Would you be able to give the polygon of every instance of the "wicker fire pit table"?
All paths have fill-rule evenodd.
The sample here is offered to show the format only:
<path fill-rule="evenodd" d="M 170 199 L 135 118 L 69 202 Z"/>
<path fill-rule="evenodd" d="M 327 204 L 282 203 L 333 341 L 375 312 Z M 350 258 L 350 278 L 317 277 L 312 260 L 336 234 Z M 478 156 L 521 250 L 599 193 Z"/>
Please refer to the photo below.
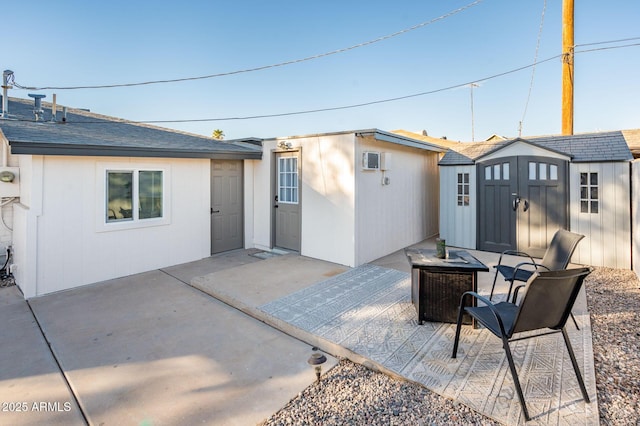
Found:
<path fill-rule="evenodd" d="M 477 291 L 477 271 L 488 272 L 489 268 L 465 250 L 450 250 L 447 257 L 443 259 L 436 257 L 436 250 L 428 249 L 405 249 L 405 253 L 411 265 L 411 299 L 417 311 L 419 325 L 426 321 L 456 323 L 461 295 L 467 291 Z M 472 324 L 471 317 L 464 317 L 463 324 Z M 471 303 L 475 303 L 475 298 L 469 298 Z"/>

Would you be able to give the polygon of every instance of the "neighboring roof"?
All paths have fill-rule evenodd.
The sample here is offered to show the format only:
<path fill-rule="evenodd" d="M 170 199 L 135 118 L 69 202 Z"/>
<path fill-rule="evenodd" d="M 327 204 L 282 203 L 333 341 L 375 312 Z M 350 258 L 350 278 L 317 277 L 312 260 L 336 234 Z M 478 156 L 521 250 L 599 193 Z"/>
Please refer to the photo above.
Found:
<path fill-rule="evenodd" d="M 414 139 L 440 146 L 446 148 L 450 148 L 461 145 L 461 142 L 449 140 L 445 138 L 437 138 L 429 136 L 423 133 L 418 133 L 405 130 L 401 129 L 390 131 L 393 133 Z"/>
<path fill-rule="evenodd" d="M 34 101 L 9 97 L 8 119 L 0 119 L 0 130 L 9 142 L 12 154 L 51 155 L 148 157 L 183 158 L 242 159 L 261 159 L 262 150 L 254 137 L 245 140 L 221 141 L 199 135 L 143 124 L 131 122 L 78 109 L 67 108 L 66 122 L 62 122 L 61 106 L 57 107 L 57 121 L 52 122 L 51 104 L 43 102 L 44 118 L 38 122 L 34 121 Z"/>
<path fill-rule="evenodd" d="M 623 130 L 622 132 L 632 153 L 635 158 L 640 158 L 640 129 L 635 129 L 633 130 Z"/>
<path fill-rule="evenodd" d="M 409 137 L 377 129 L 364 129 L 362 130 L 353 130 L 302 135 L 282 137 L 270 138 L 263 140 L 284 140 L 328 136 L 337 135 L 354 134 L 357 136 L 372 136 L 377 140 L 429 151 L 444 153 L 447 150 L 441 146 Z"/>
<path fill-rule="evenodd" d="M 623 131 L 569 135 L 520 138 L 501 141 L 495 140 L 490 142 L 466 143 L 449 150 L 441 160 L 439 165 L 471 165 L 481 158 L 518 141 L 531 144 L 554 152 L 566 155 L 572 158 L 572 162 L 599 162 L 628 161 L 633 159 Z"/>

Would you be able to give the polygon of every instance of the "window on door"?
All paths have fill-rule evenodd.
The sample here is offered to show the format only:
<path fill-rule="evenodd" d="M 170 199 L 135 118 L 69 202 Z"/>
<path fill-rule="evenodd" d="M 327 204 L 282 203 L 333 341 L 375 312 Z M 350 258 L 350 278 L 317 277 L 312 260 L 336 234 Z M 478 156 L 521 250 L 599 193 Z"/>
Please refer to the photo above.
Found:
<path fill-rule="evenodd" d="M 580 209 L 581 213 L 592 213 L 596 214 L 599 213 L 599 202 L 598 179 L 598 172 L 592 172 L 590 173 L 580 173 Z"/>
<path fill-rule="evenodd" d="M 298 204 L 298 164 L 297 166 L 298 158 L 296 157 L 280 157 L 278 160 L 278 202 L 281 203 Z"/>

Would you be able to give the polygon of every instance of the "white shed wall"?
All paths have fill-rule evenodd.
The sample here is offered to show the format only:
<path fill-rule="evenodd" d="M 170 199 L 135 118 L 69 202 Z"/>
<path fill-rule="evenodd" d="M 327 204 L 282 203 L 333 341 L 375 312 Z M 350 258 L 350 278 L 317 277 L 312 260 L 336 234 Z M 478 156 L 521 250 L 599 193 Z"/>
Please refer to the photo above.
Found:
<path fill-rule="evenodd" d="M 445 239 L 447 245 L 463 248 L 476 249 L 477 221 L 477 193 L 476 188 L 477 182 L 476 167 L 469 164 L 469 166 L 440 166 L 440 238 Z M 469 206 L 457 206 L 457 177 L 458 173 L 469 173 L 470 193 L 470 199 Z"/>
<path fill-rule="evenodd" d="M 630 186 L 630 168 L 629 163 L 571 163 L 570 168 L 570 230 L 585 235 L 584 239 L 580 242 L 572 258 L 572 262 L 581 264 L 626 269 L 631 269 Z M 600 210 L 598 214 L 580 212 L 580 175 L 584 172 L 598 172 L 599 186 Z"/>
<path fill-rule="evenodd" d="M 36 156 L 31 159 L 25 156 L 23 173 L 28 171 L 31 191 L 26 190 L 21 204 L 15 208 L 16 215 L 15 244 L 16 281 L 28 298 L 96 282 L 195 260 L 210 256 L 210 217 L 209 208 L 210 160 L 113 158 Z M 160 168 L 167 171 L 165 175 L 165 197 L 169 197 L 165 212 L 168 221 L 158 226 L 108 230 L 99 224 L 104 221 L 104 193 L 98 190 L 106 179 L 101 172 L 105 164 L 124 169 L 143 167 Z"/>
<path fill-rule="evenodd" d="M 301 254 L 307 256 L 350 266 L 355 265 L 354 250 L 355 238 L 354 217 L 354 134 L 338 134 L 286 139 L 294 150 L 301 150 Z M 272 234 L 273 230 L 272 219 L 273 211 L 272 188 L 273 182 L 274 152 L 278 151 L 278 142 L 285 139 L 264 141 L 263 146 L 263 160 L 252 162 L 254 168 L 245 177 L 252 173 L 253 214 L 246 218 L 245 235 L 253 235 L 253 241 L 247 240 L 247 246 L 268 249 L 272 247 L 273 241 Z"/>
<path fill-rule="evenodd" d="M 356 266 L 376 259 L 437 234 L 439 204 L 438 157 L 437 153 L 410 148 L 376 140 L 371 137 L 357 138 L 356 173 Z M 380 170 L 362 170 L 362 156 L 364 151 L 372 151 L 391 154 L 390 170 L 384 172 Z M 389 185 L 382 185 L 383 177 L 389 177 Z"/>
<path fill-rule="evenodd" d="M 632 242 L 632 253 L 633 269 L 640 278 L 640 160 L 634 160 L 632 164 L 632 223 L 631 221 L 633 239 Z"/>

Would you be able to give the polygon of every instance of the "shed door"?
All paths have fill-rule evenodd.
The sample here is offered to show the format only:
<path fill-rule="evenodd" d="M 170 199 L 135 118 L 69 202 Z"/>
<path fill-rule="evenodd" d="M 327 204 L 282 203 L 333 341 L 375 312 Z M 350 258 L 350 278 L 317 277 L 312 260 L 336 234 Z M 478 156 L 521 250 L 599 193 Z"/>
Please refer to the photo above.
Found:
<path fill-rule="evenodd" d="M 211 253 L 213 254 L 243 247 L 243 160 L 212 160 L 211 165 Z"/>
<path fill-rule="evenodd" d="M 479 249 L 488 251 L 499 252 L 506 250 L 514 250 L 523 251 L 535 257 L 542 257 L 554 233 L 559 229 L 566 229 L 568 224 L 567 187 L 567 162 L 559 159 L 546 157 L 520 156 L 497 159 L 478 163 L 479 225 Z"/>
<path fill-rule="evenodd" d="M 300 213 L 301 209 L 300 188 L 300 159 L 298 150 L 293 152 L 288 152 L 276 153 L 275 158 L 275 163 L 274 214 L 275 239 L 274 246 L 295 251 L 300 251 L 301 243 L 301 220 Z"/>

